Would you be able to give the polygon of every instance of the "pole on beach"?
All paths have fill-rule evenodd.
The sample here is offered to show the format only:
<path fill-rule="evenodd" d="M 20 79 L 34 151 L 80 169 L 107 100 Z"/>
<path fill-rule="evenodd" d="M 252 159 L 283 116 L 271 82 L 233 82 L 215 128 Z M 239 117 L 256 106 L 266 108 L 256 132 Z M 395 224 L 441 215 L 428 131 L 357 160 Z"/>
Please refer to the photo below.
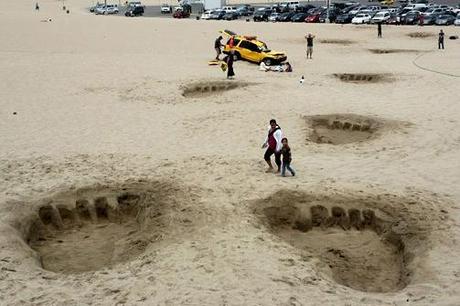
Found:
<path fill-rule="evenodd" d="M 327 10 L 326 23 L 330 23 L 330 0 L 326 0 L 327 6 Z"/>

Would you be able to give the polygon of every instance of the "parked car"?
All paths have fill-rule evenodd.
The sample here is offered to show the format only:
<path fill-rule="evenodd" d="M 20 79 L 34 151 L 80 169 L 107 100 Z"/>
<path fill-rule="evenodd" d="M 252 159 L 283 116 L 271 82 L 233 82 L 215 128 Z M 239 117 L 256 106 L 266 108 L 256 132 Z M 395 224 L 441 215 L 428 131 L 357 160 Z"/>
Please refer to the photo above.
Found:
<path fill-rule="evenodd" d="M 430 8 L 424 12 L 423 13 L 424 16 L 428 16 L 432 14 L 440 14 L 444 12 L 445 10 L 441 8 Z"/>
<path fill-rule="evenodd" d="M 390 17 L 390 13 L 387 11 L 381 11 L 379 12 L 378 12 L 371 18 L 370 23 L 386 23 L 386 22 Z"/>
<path fill-rule="evenodd" d="M 100 6 L 94 9 L 96 10 L 94 11 L 96 15 L 103 15 L 114 14 L 118 14 L 119 10 L 117 5 L 110 5 L 110 4 L 106 6 Z"/>
<path fill-rule="evenodd" d="M 371 15 L 366 13 L 359 13 L 352 19 L 352 23 L 355 24 L 360 24 L 369 23 L 371 19 Z"/>
<path fill-rule="evenodd" d="M 306 17 L 307 19 L 308 14 L 306 13 L 298 13 L 294 15 L 291 19 L 292 22 L 305 22 Z"/>
<path fill-rule="evenodd" d="M 264 62 L 267 65 L 271 65 L 280 63 L 286 60 L 288 58 L 284 52 L 279 52 L 270 50 L 265 43 L 259 40 L 254 36 L 249 36 L 237 35 L 237 34 L 227 30 L 221 32 L 222 34 L 227 36 L 229 39 L 224 48 L 223 53 L 228 54 L 232 51 L 234 51 L 234 56 L 239 59 L 243 59 L 251 62 L 258 63 Z M 230 38 L 233 38 L 233 48 L 229 44 Z"/>
<path fill-rule="evenodd" d="M 105 5 L 104 3 L 99 3 L 99 2 L 94 6 L 90 7 L 90 12 L 95 12 L 96 9 L 102 7 L 106 6 Z"/>
<path fill-rule="evenodd" d="M 233 12 L 226 12 L 222 19 L 225 20 L 235 20 L 239 18 L 239 14 L 235 11 Z"/>
<path fill-rule="evenodd" d="M 274 22 L 279 21 L 279 19 L 281 15 L 280 13 L 275 12 L 273 13 L 268 17 L 268 21 Z"/>
<path fill-rule="evenodd" d="M 231 12 L 235 12 L 237 11 L 237 7 L 235 6 L 226 6 L 222 7 L 222 10 L 226 12 L 227 13 Z"/>
<path fill-rule="evenodd" d="M 181 19 L 185 18 L 189 18 L 190 16 L 190 12 L 187 10 L 181 7 L 177 7 L 174 13 L 173 14 L 173 18 Z"/>
<path fill-rule="evenodd" d="M 307 13 L 310 9 L 315 8 L 315 6 L 308 4 L 306 5 L 301 5 L 297 6 L 295 10 L 294 11 L 298 13 L 304 12 L 302 13 Z"/>
<path fill-rule="evenodd" d="M 329 15 L 329 19 L 331 23 L 335 22 L 336 18 L 337 18 L 337 14 L 334 10 L 330 10 Z M 319 18 L 319 22 L 321 23 L 325 23 L 327 20 L 327 10 L 320 14 Z"/>
<path fill-rule="evenodd" d="M 141 6 L 137 6 L 135 7 L 128 7 L 128 9 L 125 13 L 125 16 L 130 17 L 138 16 L 142 16 L 144 13 L 144 8 Z"/>
<path fill-rule="evenodd" d="M 225 11 L 221 10 L 217 10 L 212 13 L 211 14 L 209 19 L 212 20 L 222 20 L 225 14 L 226 14 Z"/>
<path fill-rule="evenodd" d="M 455 17 L 449 14 L 443 14 L 439 16 L 438 17 L 435 22 L 436 25 L 449 25 L 454 24 L 454 23 L 456 19 Z"/>
<path fill-rule="evenodd" d="M 431 14 L 427 16 L 421 16 L 420 19 L 422 21 L 423 25 L 434 25 L 436 20 L 440 15 L 441 14 Z"/>
<path fill-rule="evenodd" d="M 172 6 L 167 4 L 163 4 L 160 9 L 162 14 L 168 14 L 172 13 Z"/>
<path fill-rule="evenodd" d="M 114 5 L 107 5 L 107 10 L 106 8 L 107 14 L 118 14 L 119 12 L 118 6 L 116 4 Z"/>
<path fill-rule="evenodd" d="M 278 21 L 283 22 L 288 22 L 292 20 L 292 17 L 297 13 L 293 12 L 289 12 L 281 14 Z"/>
<path fill-rule="evenodd" d="M 131 1 L 129 2 L 128 3 L 128 8 L 132 7 L 136 7 L 141 6 L 145 8 L 141 3 L 140 1 Z"/>
<path fill-rule="evenodd" d="M 458 14 L 454 22 L 455 27 L 456 26 L 460 26 L 460 14 Z"/>
<path fill-rule="evenodd" d="M 320 13 L 317 13 L 310 15 L 305 18 L 305 22 L 310 23 L 315 23 L 319 22 L 320 16 L 321 14 Z"/>
<path fill-rule="evenodd" d="M 253 20 L 256 22 L 259 21 L 268 21 L 268 17 L 271 15 L 272 11 L 270 8 L 261 8 L 254 12 Z"/>
<path fill-rule="evenodd" d="M 238 7 L 236 11 L 241 16 L 251 16 L 254 12 L 254 7 L 253 7 L 249 5 L 243 5 L 239 7 Z"/>
<path fill-rule="evenodd" d="M 214 11 L 212 10 L 207 10 L 205 11 L 201 14 L 200 19 L 204 20 L 208 20 L 211 19 L 211 16 Z"/>
<path fill-rule="evenodd" d="M 395 25 L 399 25 L 400 23 L 400 17 L 396 14 L 390 14 L 390 18 L 388 19 L 387 19 L 386 23 L 388 24 Z"/>
<path fill-rule="evenodd" d="M 346 13 L 344 14 L 338 15 L 335 21 L 335 23 L 342 24 L 346 24 L 351 23 L 352 19 L 353 19 L 354 15 Z"/>
<path fill-rule="evenodd" d="M 408 25 L 413 25 L 419 23 L 419 21 L 421 13 L 419 11 L 415 11 L 415 10 L 408 13 L 403 17 L 401 17 L 401 24 Z"/>

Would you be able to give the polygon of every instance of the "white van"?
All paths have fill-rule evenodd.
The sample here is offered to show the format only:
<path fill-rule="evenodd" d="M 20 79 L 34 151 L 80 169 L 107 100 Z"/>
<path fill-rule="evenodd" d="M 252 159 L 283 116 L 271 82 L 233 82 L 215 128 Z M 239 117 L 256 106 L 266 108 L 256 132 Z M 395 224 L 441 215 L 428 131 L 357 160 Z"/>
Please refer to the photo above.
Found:
<path fill-rule="evenodd" d="M 237 8 L 236 6 L 225 6 L 221 9 L 227 13 L 234 12 L 236 12 Z"/>

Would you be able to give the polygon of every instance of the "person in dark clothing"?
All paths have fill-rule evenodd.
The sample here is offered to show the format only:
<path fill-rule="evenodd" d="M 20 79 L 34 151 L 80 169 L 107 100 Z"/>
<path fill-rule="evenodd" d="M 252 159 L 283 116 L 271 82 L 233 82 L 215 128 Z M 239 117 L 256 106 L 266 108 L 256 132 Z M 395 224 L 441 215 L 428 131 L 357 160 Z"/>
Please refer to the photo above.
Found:
<path fill-rule="evenodd" d="M 444 33 L 442 29 L 441 29 L 438 35 L 438 49 L 444 49 Z"/>
<path fill-rule="evenodd" d="M 308 58 L 312 59 L 313 47 L 313 39 L 316 37 L 310 33 L 306 36 L 305 37 L 307 41 L 307 47 L 306 54 L 308 60 Z"/>
<path fill-rule="evenodd" d="M 221 52 L 222 45 L 221 40 L 222 40 L 222 36 L 219 36 L 215 41 L 214 46 L 216 53 L 216 60 L 220 60 L 219 59 Z"/>
<path fill-rule="evenodd" d="M 37 1 L 36 4 L 35 8 L 38 12 L 39 10 L 39 5 Z"/>
<path fill-rule="evenodd" d="M 286 169 L 290 171 L 293 177 L 294 175 L 295 177 L 295 171 L 291 168 L 290 164 L 292 160 L 290 147 L 289 147 L 287 138 L 283 138 L 282 141 L 281 156 L 282 154 L 282 163 L 281 176 L 285 177 L 285 175 Z"/>
<path fill-rule="evenodd" d="M 234 56 L 234 50 L 230 51 L 229 55 L 225 58 L 225 62 L 227 63 L 227 79 L 233 79 L 235 75 L 233 68 Z"/>
<path fill-rule="evenodd" d="M 378 38 L 382 38 L 382 23 L 380 22 L 378 22 Z"/>
<path fill-rule="evenodd" d="M 275 162 L 277 166 L 277 172 L 280 172 L 281 164 L 281 150 L 282 146 L 281 142 L 282 138 L 282 133 L 281 129 L 277 123 L 275 119 L 270 119 L 270 127 L 268 131 L 268 134 L 263 143 L 262 148 L 267 148 L 264 155 L 264 159 L 270 168 L 266 172 L 273 172 L 273 167 L 271 161 L 271 155 L 275 154 Z"/>

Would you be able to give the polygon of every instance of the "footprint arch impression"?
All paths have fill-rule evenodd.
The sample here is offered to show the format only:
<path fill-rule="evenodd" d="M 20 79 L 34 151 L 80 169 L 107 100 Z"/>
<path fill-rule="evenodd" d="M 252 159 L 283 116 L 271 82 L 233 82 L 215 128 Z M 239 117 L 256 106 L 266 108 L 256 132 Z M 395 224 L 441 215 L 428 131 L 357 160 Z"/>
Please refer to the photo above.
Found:
<path fill-rule="evenodd" d="M 370 197 L 347 195 L 346 196 L 303 193 L 297 191 L 281 190 L 265 199 L 254 202 L 254 210 L 256 215 L 269 231 L 305 253 L 309 257 L 313 256 L 321 261 L 318 268 L 338 283 L 356 290 L 368 292 L 394 292 L 402 289 L 410 283 L 414 270 L 414 263 L 425 250 L 426 236 L 431 225 L 431 218 L 436 219 L 436 215 L 430 212 L 431 216 L 419 218 L 420 211 L 413 216 L 408 215 L 407 208 L 412 201 L 400 198 L 381 196 Z"/>
<path fill-rule="evenodd" d="M 124 185 L 115 187 L 97 187 L 80 189 L 73 192 L 64 192 L 46 199 L 39 204 L 37 214 L 30 226 L 29 233 L 26 239 L 31 248 L 38 254 L 42 268 L 55 272 L 66 273 L 78 273 L 114 267 L 114 265 L 136 259 L 149 248 L 154 248 L 159 243 L 169 239 L 177 233 L 190 232 L 197 223 L 199 214 L 194 214 L 192 209 L 183 207 L 196 201 L 193 196 L 184 192 L 174 184 L 161 182 Z"/>

